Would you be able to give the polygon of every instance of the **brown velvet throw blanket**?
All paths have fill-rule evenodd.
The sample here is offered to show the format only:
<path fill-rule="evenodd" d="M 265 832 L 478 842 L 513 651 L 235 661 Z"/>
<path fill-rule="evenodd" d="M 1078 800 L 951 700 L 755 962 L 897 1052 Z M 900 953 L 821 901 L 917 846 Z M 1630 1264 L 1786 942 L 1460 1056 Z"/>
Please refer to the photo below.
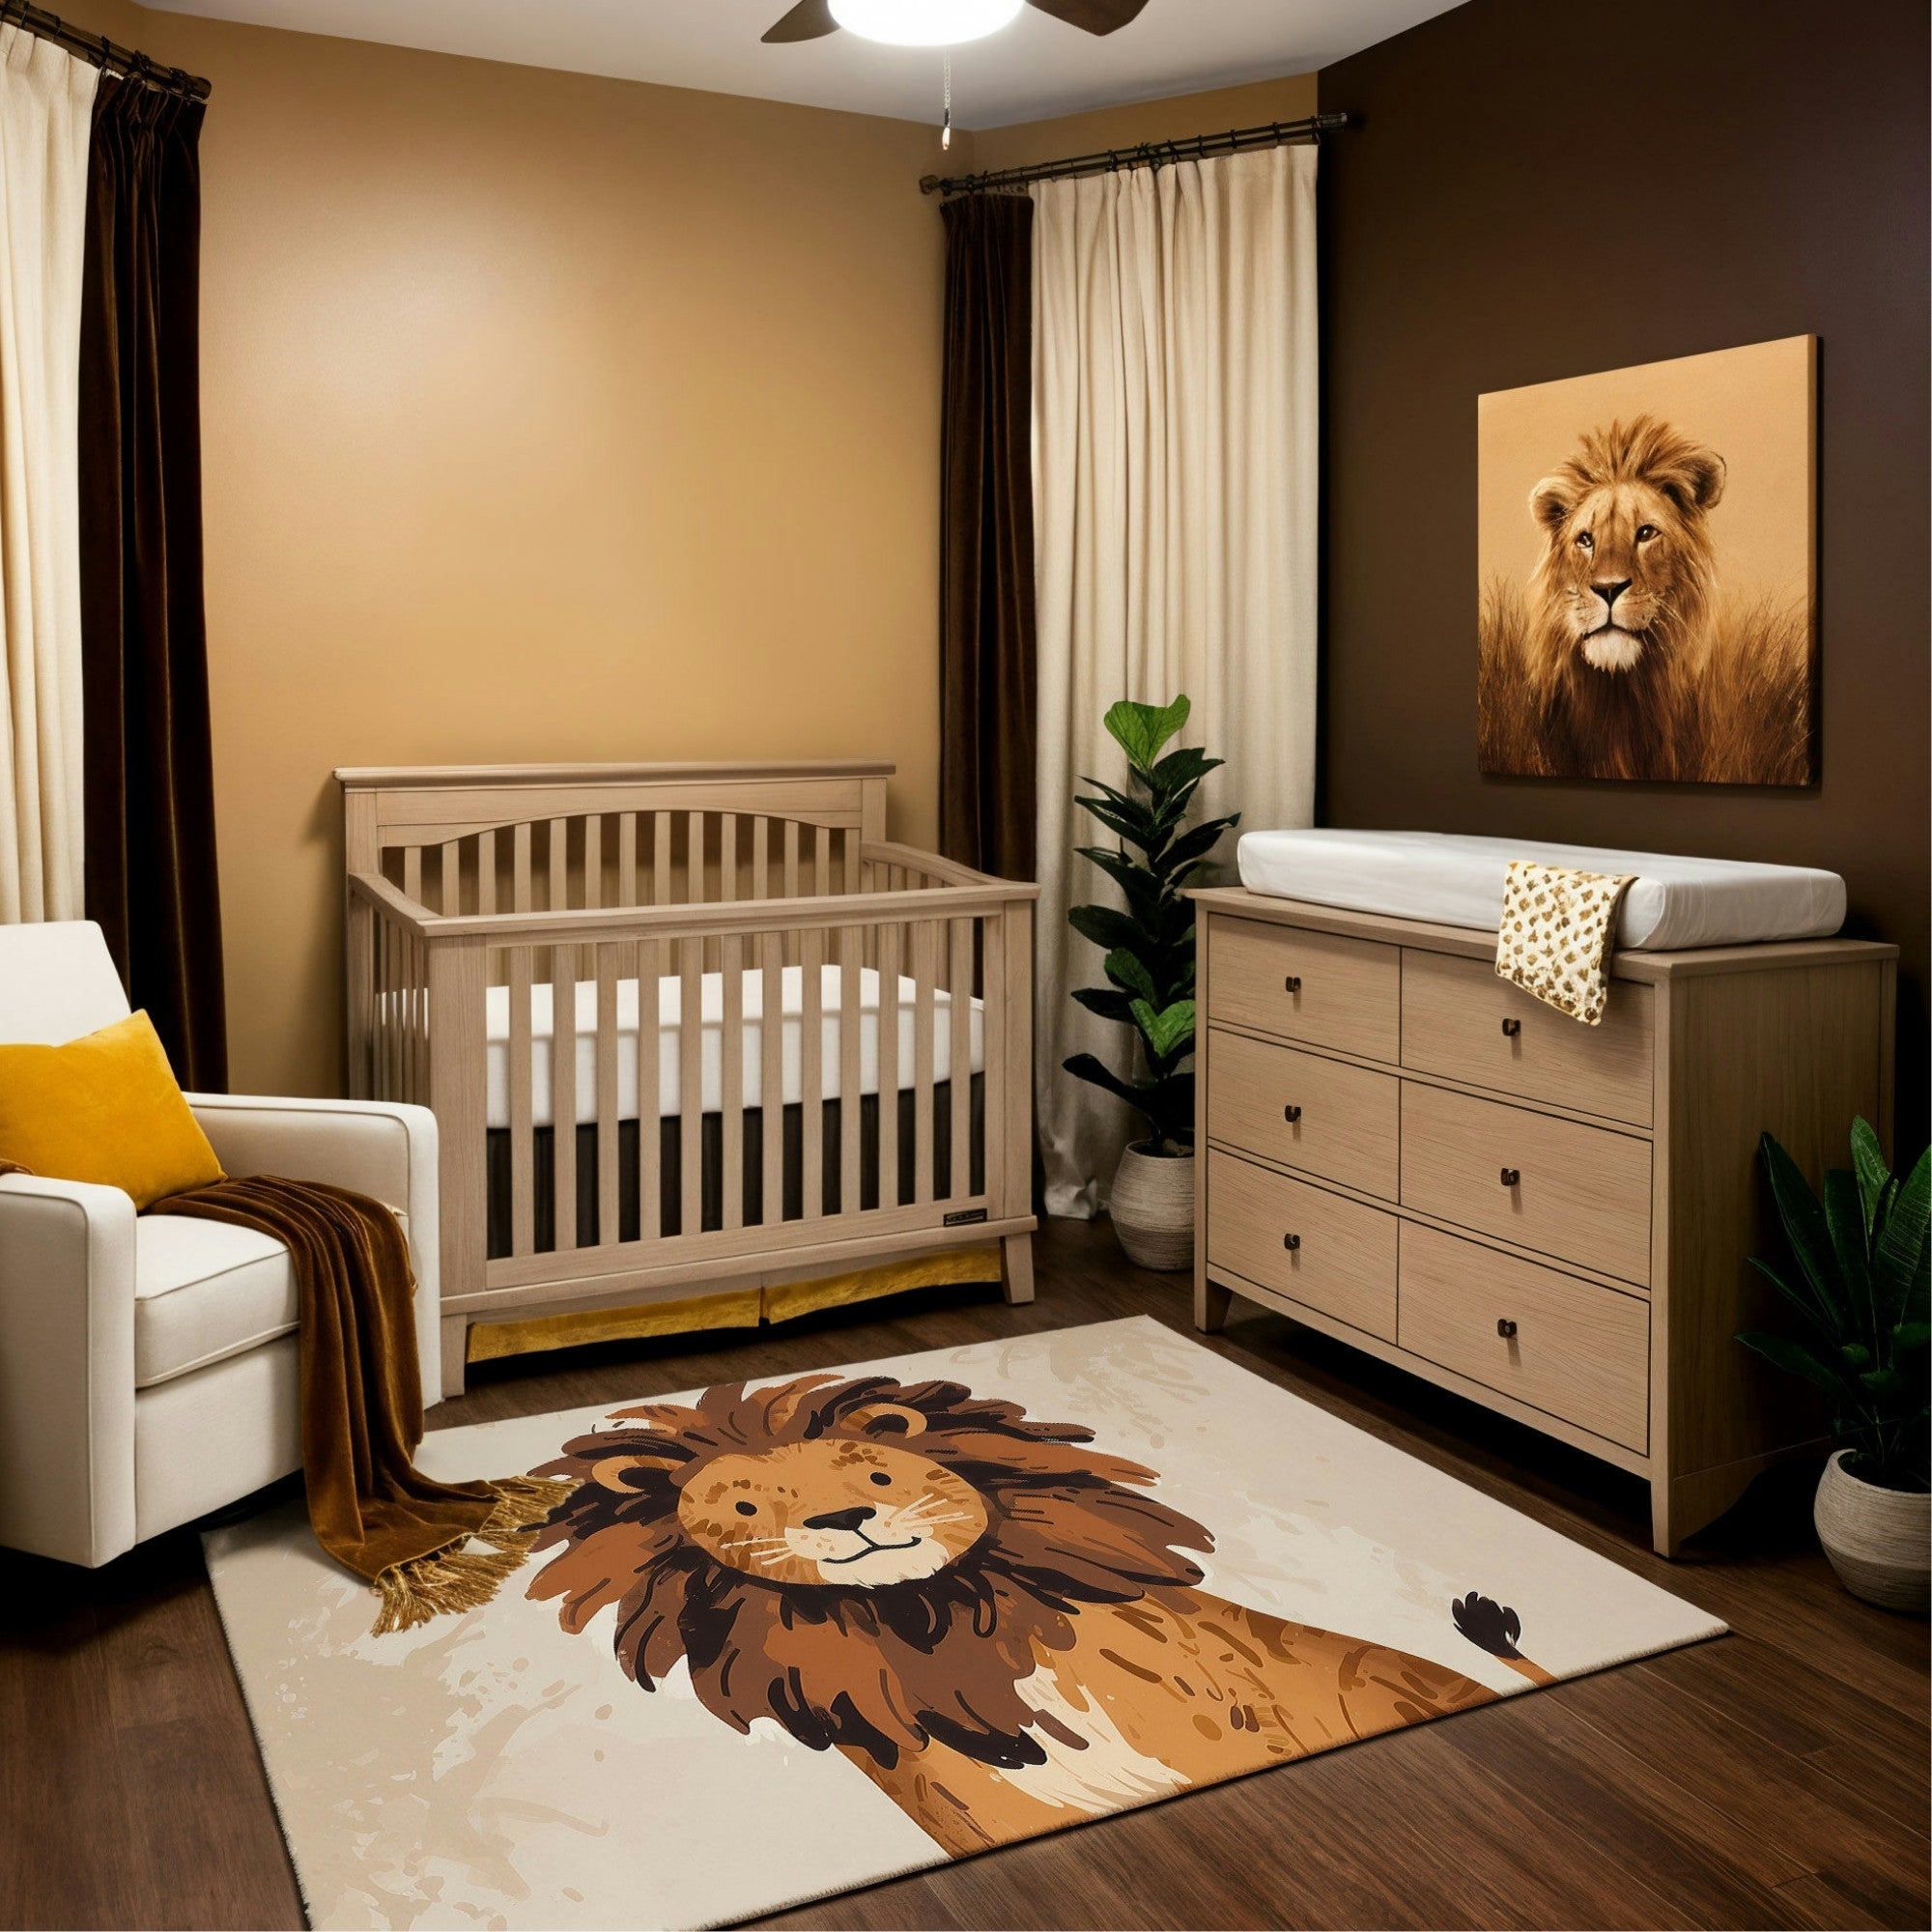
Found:
<path fill-rule="evenodd" d="M 537 1527 L 572 1486 L 520 1476 L 488 1483 L 444 1484 L 420 1473 L 412 1459 L 425 1433 L 408 1243 L 392 1211 L 375 1200 L 324 1184 L 262 1176 L 224 1180 L 155 1203 L 147 1212 L 205 1218 L 254 1230 L 285 1244 L 293 1259 L 299 1317 L 301 1435 L 308 1515 L 323 1548 L 380 1591 L 383 1602 L 374 1634 L 401 1630 L 487 1602 L 526 1558 Z"/>

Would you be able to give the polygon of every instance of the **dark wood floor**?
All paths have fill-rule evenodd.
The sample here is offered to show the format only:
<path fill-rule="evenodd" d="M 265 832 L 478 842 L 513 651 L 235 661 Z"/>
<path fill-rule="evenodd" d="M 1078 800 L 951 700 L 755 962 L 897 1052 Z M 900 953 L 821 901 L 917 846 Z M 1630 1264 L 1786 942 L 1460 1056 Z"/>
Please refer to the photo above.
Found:
<path fill-rule="evenodd" d="M 1731 1624 L 1735 1635 L 800 1911 L 771 1922 L 795 1926 L 1927 1926 L 1927 1625 L 1862 1605 L 1839 1591 L 1809 1533 L 1806 1472 L 1764 1485 L 1672 1565 L 1650 1555 L 1643 1490 L 1632 1479 L 1241 1303 L 1217 1350 L 1700 1604 Z M 183 1531 L 94 1574 L 0 1553 L 0 1926 L 298 1927 L 300 1908 L 193 1535 Z M 1038 1303 L 1015 1312 L 980 1291 L 936 1291 L 701 1347 L 629 1344 L 487 1367 L 466 1399 L 435 1412 L 439 1426 L 531 1413 L 1143 1312 L 1188 1328 L 1181 1285 L 1127 1268 L 1105 1229 L 1060 1223 L 1041 1236 Z"/>

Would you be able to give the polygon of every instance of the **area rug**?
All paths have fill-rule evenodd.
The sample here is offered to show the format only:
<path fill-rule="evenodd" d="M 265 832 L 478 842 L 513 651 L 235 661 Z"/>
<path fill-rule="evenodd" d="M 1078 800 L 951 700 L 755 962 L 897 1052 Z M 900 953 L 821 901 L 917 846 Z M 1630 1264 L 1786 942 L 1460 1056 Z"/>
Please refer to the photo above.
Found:
<path fill-rule="evenodd" d="M 312 1923 L 321 1927 L 659 1927 L 724 1923 L 909 1872 L 1719 1634 L 1724 1627 L 1693 1606 L 1146 1319 L 927 1352 L 809 1377 L 434 1433 L 419 1460 L 447 1480 L 527 1471 L 575 1483 L 528 1562 L 486 1606 L 409 1632 L 372 1636 L 373 1595 L 320 1553 L 296 1509 L 280 1509 L 205 1538 L 214 1589 Z"/>

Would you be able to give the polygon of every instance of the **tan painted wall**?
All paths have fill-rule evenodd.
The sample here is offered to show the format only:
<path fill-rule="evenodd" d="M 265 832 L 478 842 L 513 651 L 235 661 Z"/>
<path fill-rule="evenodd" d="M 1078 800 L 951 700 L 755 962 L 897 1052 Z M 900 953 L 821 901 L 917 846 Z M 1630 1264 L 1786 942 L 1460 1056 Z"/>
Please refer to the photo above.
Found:
<path fill-rule="evenodd" d="M 936 829 L 936 493 L 942 251 L 936 206 L 911 185 L 939 160 L 928 127 L 226 24 L 98 0 L 87 23 L 211 78 L 215 89 L 204 135 L 204 420 L 208 608 L 233 1085 L 240 1091 L 338 1092 L 341 999 L 338 764 L 826 754 L 895 758 L 895 834 L 929 843 Z M 1295 80 L 966 136 L 949 165 L 982 166 L 1310 112 L 1313 82 Z"/>
<path fill-rule="evenodd" d="M 338 763 L 882 754 L 897 760 L 896 832 L 928 842 L 936 821 L 936 554 L 941 238 L 934 207 L 912 186 L 934 150 L 931 130 L 912 125 L 151 14 L 134 25 L 114 26 L 214 83 L 204 137 L 204 412 L 208 608 L 233 1083 L 241 1091 L 337 1092 L 340 1016 Z"/>

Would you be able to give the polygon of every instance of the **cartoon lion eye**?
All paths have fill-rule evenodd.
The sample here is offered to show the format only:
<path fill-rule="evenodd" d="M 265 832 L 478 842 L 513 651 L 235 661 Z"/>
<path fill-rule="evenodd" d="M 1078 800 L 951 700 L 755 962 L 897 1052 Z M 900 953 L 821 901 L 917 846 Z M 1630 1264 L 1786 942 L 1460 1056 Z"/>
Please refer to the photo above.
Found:
<path fill-rule="evenodd" d="M 892 1479 L 889 1473 L 883 1470 L 875 1470 L 870 1473 L 869 1479 L 875 1486 L 887 1487 L 891 1485 Z"/>
<path fill-rule="evenodd" d="M 1655 539 L 1661 534 L 1657 527 L 1648 524 L 1640 525 L 1635 533 L 1635 540 L 1640 544 L 1649 543 Z"/>
<path fill-rule="evenodd" d="M 1591 532 L 1585 531 L 1578 534 L 1576 539 L 1577 547 L 1587 552 L 1594 551 L 1594 538 Z"/>
<path fill-rule="evenodd" d="M 756 1504 L 749 1499 L 741 1499 L 736 1504 L 736 1510 L 739 1515 L 749 1517 L 756 1514 Z"/>

